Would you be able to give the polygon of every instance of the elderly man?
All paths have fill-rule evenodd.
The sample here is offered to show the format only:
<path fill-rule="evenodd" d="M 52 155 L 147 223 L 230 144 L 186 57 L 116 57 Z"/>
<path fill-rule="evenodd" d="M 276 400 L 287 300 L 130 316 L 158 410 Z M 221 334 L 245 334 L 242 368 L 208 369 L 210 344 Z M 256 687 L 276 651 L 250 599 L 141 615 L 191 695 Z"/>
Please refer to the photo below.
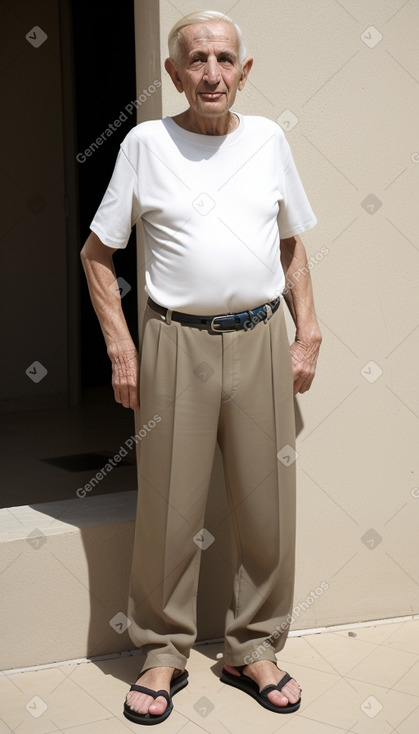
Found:
<path fill-rule="evenodd" d="M 165 67 L 179 93 L 185 93 L 189 107 L 179 115 L 137 125 L 124 139 L 109 186 L 93 221 L 81 255 L 90 290 L 112 363 L 115 400 L 134 410 L 137 427 L 157 416 L 159 420 L 137 447 L 139 493 L 129 600 L 130 639 L 146 653 L 143 668 L 124 703 L 124 714 L 136 723 L 155 724 L 167 718 L 173 707 L 171 696 L 187 684 L 186 664 L 196 636 L 196 599 L 201 551 L 208 536 L 203 526 L 206 500 L 216 441 L 222 451 L 232 530 L 237 550 L 237 569 L 226 619 L 222 681 L 249 694 L 265 707 L 278 713 L 296 711 L 300 704 L 300 685 L 276 664 L 288 632 L 294 580 L 295 487 L 293 394 L 308 390 L 313 379 L 321 337 L 314 309 L 311 282 L 305 251 L 298 234 L 317 223 L 297 173 L 285 135 L 273 121 L 232 111 L 237 91 L 243 90 L 254 59 L 247 56 L 238 26 L 219 12 L 193 13 L 177 22 L 169 36 L 169 54 Z M 116 277 L 111 255 L 126 246 L 132 226 L 141 221 L 144 230 L 147 304 L 142 329 L 139 358 L 112 286 Z M 284 300 L 289 308 L 296 327 L 295 341 L 289 346 L 284 319 Z"/>

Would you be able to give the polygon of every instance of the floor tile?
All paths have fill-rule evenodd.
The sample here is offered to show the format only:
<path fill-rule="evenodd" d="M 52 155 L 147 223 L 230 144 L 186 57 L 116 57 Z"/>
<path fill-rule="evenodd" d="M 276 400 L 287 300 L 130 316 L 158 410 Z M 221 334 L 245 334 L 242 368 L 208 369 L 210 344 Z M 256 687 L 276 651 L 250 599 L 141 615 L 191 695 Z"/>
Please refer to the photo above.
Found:
<path fill-rule="evenodd" d="M 283 734 L 347 734 L 346 730 L 332 726 L 329 724 L 316 721 L 306 717 L 302 714 L 298 713 L 293 716 L 290 719 L 283 728 Z"/>
<path fill-rule="evenodd" d="M 121 660 L 98 663 L 82 664 L 78 666 L 76 670 L 72 672 L 71 679 L 76 686 L 93 700 L 97 701 L 100 705 L 106 707 L 110 715 L 119 716 L 122 711 L 124 699 L 129 689 L 129 683 L 125 681 L 128 670 L 126 665 Z M 130 658 L 133 681 L 135 674 L 139 667 L 137 660 Z"/>
<path fill-rule="evenodd" d="M 409 671 L 418 659 L 416 655 L 396 649 L 392 649 L 383 645 L 376 649 L 353 668 L 347 672 L 346 677 L 363 681 L 369 681 L 373 682 L 377 685 L 389 688 L 393 686 L 403 676 Z"/>
<path fill-rule="evenodd" d="M 410 693 L 411 695 L 418 696 L 419 694 L 419 661 L 414 666 L 399 679 L 394 685 L 394 689 L 401 692 Z"/>
<path fill-rule="evenodd" d="M 382 687 L 376 686 L 370 683 L 359 682 L 349 681 L 341 679 L 337 684 L 319 698 L 303 712 L 305 716 L 334 726 L 352 734 L 395 734 L 394 729 L 405 717 L 412 714 L 417 704 L 417 698 L 394 691 L 389 691 Z"/>
<path fill-rule="evenodd" d="M 308 668 L 336 674 L 336 669 L 309 643 L 313 635 L 306 636 L 289 638 L 288 639 L 284 648 L 277 656 L 279 666 L 283 667 L 286 663 L 289 668 L 296 663 Z M 289 670 L 290 674 L 293 675 L 293 671 Z"/>
<path fill-rule="evenodd" d="M 419 731 L 419 702 L 418 705 L 413 712 L 404 719 L 397 727 L 397 734 L 417 734 Z"/>
<path fill-rule="evenodd" d="M 305 709 L 304 714 L 307 717 L 323 723 L 327 723 L 339 729 L 352 732 L 356 731 L 355 727 L 361 722 L 362 726 L 366 724 L 367 716 L 361 711 L 361 705 L 368 697 L 347 683 L 344 679 L 340 679 L 335 685 L 324 694 L 320 696 L 309 706 Z M 388 726 L 382 728 L 377 734 L 390 734 L 391 728 Z"/>
<path fill-rule="evenodd" d="M 400 624 L 385 641 L 386 645 L 415 654 L 419 656 L 419 620 L 409 620 Z"/>
<path fill-rule="evenodd" d="M 180 730 L 184 734 L 204 734 L 206 731 L 210 734 L 229 734 L 229 730 L 220 726 L 215 730 L 209 722 L 204 722 L 200 725 L 193 722 L 189 721 L 180 729 L 179 727 L 176 731 L 176 734 L 180 734 Z M 247 734 L 247 730 L 243 728 L 243 734 Z"/>
<path fill-rule="evenodd" d="M 368 716 L 367 720 L 364 715 L 353 729 L 353 734 L 381 734 L 389 727 L 390 734 L 401 734 L 401 723 L 409 720 L 419 704 L 419 699 L 415 697 L 392 690 L 386 691 L 373 690 L 371 686 L 366 686 L 363 690 L 363 696 L 365 696 L 362 706 L 362 711 Z M 414 729 L 408 734 L 417 734 L 418 728 Z"/>
<path fill-rule="evenodd" d="M 62 729 L 63 734 L 127 734 L 127 728 L 125 724 L 119 721 L 114 718 L 110 718 L 88 724 L 84 724 L 80 726 Z"/>
<path fill-rule="evenodd" d="M 310 635 L 305 638 L 308 645 L 312 647 L 331 667 L 334 672 L 344 675 L 378 647 L 374 644 L 353 638 L 346 638 L 334 633 L 321 633 L 323 634 Z"/>

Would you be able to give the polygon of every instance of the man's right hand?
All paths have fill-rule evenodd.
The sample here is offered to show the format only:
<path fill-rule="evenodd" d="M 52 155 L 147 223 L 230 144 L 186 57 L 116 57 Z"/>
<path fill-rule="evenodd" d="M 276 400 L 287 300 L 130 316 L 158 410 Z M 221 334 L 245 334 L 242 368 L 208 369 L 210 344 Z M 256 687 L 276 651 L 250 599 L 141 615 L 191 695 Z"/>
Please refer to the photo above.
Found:
<path fill-rule="evenodd" d="M 132 342 L 124 348 L 121 344 L 117 350 L 113 347 L 108 347 L 108 354 L 111 360 L 112 366 L 112 383 L 115 400 L 125 407 L 135 410 L 139 409 L 139 389 L 138 381 L 139 363 L 138 354 Z"/>

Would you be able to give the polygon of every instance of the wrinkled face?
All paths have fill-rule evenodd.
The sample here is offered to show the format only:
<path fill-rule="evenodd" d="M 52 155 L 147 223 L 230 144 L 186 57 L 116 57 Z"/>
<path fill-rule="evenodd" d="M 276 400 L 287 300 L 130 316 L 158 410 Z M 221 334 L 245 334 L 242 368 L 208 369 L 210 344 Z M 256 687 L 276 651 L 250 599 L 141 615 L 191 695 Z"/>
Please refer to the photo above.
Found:
<path fill-rule="evenodd" d="M 179 92 L 184 92 L 191 108 L 201 116 L 219 117 L 226 113 L 234 103 L 237 90 L 243 88 L 251 63 L 242 65 L 239 60 L 239 40 L 234 26 L 224 21 L 212 21 L 205 23 L 198 23 L 182 29 L 179 41 L 180 55 L 171 74 L 172 79 Z"/>

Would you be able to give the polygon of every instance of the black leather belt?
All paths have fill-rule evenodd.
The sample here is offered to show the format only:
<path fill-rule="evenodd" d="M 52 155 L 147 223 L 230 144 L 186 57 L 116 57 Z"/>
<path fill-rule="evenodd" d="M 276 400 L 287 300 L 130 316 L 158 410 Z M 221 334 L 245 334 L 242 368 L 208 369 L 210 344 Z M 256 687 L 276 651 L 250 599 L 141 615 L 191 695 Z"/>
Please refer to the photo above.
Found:
<path fill-rule="evenodd" d="M 154 310 L 164 317 L 167 324 L 175 321 L 187 326 L 208 328 L 216 332 L 221 332 L 243 330 L 251 330 L 259 323 L 268 321 L 278 308 L 281 300 L 278 296 L 276 299 L 258 307 L 238 313 L 221 315 L 207 316 L 200 316 L 192 315 L 170 310 L 157 304 L 150 298 L 148 298 L 148 305 Z"/>

